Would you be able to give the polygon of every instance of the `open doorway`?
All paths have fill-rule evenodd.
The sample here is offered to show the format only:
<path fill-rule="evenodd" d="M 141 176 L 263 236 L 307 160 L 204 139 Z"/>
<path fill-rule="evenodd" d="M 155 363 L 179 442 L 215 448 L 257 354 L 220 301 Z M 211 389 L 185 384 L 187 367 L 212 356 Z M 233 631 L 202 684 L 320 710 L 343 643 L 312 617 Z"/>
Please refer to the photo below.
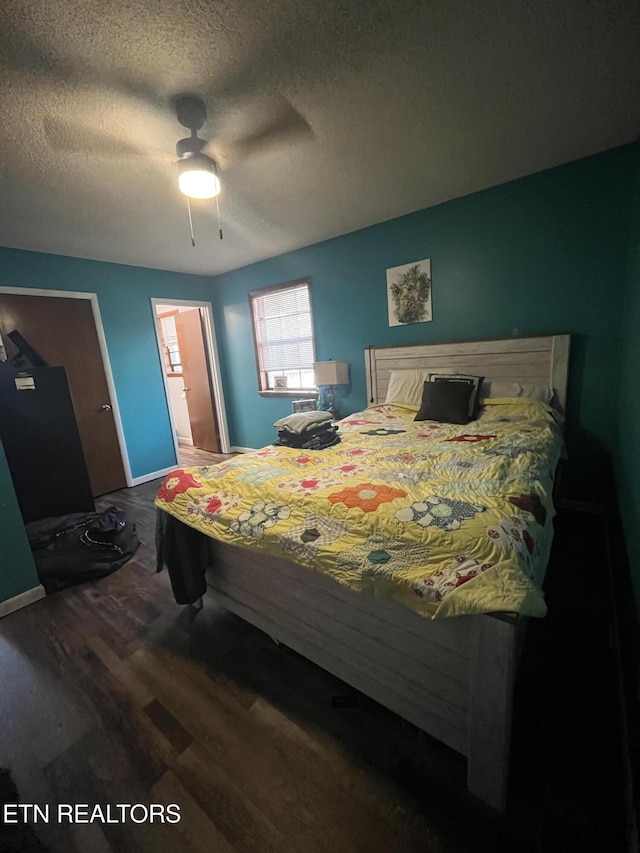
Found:
<path fill-rule="evenodd" d="M 178 462 L 184 467 L 209 464 L 219 461 L 219 455 L 228 453 L 229 444 L 213 332 L 210 308 L 207 304 L 183 300 L 164 301 L 152 299 L 156 322 L 156 329 L 166 394 Z"/>

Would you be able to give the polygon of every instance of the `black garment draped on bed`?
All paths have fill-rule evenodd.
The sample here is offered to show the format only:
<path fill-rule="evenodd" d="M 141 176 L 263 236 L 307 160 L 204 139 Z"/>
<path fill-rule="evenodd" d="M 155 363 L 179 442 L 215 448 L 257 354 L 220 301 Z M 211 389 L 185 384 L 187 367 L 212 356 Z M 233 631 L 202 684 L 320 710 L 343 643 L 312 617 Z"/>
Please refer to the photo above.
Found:
<path fill-rule="evenodd" d="M 206 535 L 186 525 L 162 510 L 156 509 L 156 546 L 157 562 L 156 571 L 159 572 L 166 566 L 168 570 L 175 600 L 179 604 L 194 604 L 206 591 L 205 571 L 211 561 L 209 540 Z"/>

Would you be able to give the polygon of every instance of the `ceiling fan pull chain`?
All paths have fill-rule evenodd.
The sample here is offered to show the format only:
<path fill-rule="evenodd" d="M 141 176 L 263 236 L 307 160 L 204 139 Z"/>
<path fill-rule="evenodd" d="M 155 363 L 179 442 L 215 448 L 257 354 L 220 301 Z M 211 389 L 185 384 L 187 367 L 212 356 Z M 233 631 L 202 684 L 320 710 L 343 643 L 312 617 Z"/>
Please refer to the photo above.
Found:
<path fill-rule="evenodd" d="M 190 233 L 191 237 L 192 247 L 195 247 L 195 242 L 193 226 L 191 210 L 190 205 L 190 201 L 189 196 L 186 196 L 187 202 L 188 213 L 190 228 Z"/>
<path fill-rule="evenodd" d="M 220 210 L 219 203 L 219 197 L 220 196 L 216 195 L 216 203 L 218 220 L 219 230 L 219 236 L 221 241 L 223 238 L 223 234 L 221 226 Z"/>

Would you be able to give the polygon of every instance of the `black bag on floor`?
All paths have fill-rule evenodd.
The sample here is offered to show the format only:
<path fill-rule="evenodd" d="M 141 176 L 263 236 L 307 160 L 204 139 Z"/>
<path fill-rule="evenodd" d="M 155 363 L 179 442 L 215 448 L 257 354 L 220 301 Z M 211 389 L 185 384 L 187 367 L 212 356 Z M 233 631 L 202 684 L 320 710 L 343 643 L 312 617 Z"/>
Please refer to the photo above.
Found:
<path fill-rule="evenodd" d="M 139 545 L 135 524 L 127 520 L 123 511 L 115 507 L 111 507 L 101 512 L 72 514 L 55 518 L 48 518 L 27 524 L 26 529 L 40 581 L 46 592 L 51 593 L 75 584 L 104 577 L 118 569 L 133 557 Z"/>

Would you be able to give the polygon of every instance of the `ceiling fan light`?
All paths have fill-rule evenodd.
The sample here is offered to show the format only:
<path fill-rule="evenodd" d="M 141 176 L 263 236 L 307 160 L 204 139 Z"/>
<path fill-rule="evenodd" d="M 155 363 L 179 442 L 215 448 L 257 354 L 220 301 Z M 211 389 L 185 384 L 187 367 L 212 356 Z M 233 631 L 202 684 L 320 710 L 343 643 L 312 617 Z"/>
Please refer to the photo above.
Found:
<path fill-rule="evenodd" d="M 179 162 L 179 176 L 178 181 L 180 190 L 186 195 L 192 198 L 203 199 L 213 198 L 220 193 L 221 185 L 217 175 L 215 162 L 207 156 L 202 154 L 195 154 L 184 159 Z"/>

